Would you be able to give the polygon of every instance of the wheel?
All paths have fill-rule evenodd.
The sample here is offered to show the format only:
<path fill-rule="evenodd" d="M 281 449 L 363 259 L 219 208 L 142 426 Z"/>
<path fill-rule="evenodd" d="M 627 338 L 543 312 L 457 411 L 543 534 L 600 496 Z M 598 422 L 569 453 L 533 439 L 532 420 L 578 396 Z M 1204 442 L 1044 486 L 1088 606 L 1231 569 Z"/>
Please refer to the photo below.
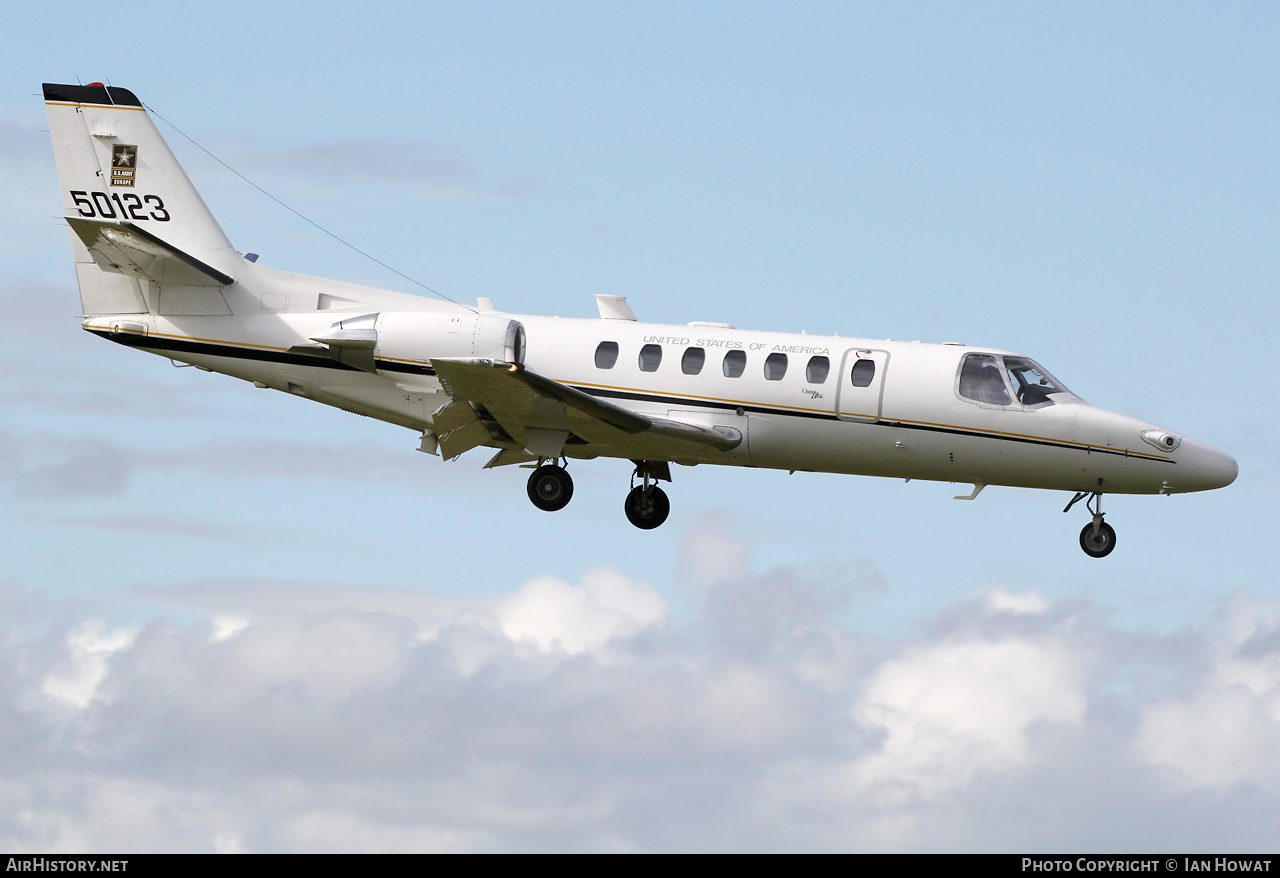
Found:
<path fill-rule="evenodd" d="M 628 519 L 635 527 L 643 529 L 653 529 L 661 525 L 668 517 L 670 510 L 670 502 L 665 492 L 653 484 L 647 490 L 642 486 L 634 487 L 627 496 L 625 503 L 625 511 Z"/>
<path fill-rule="evenodd" d="M 527 486 L 528 496 L 535 506 L 544 511 L 553 512 L 564 508 L 569 502 L 573 493 L 573 484 L 569 473 L 563 468 L 549 463 L 535 469 L 530 476 Z"/>
<path fill-rule="evenodd" d="M 1097 535 L 1093 534 L 1093 523 L 1089 522 L 1080 533 L 1080 544 L 1085 553 L 1094 558 L 1106 557 L 1114 549 L 1116 542 L 1116 535 L 1114 529 L 1104 521 L 1100 524 Z"/>

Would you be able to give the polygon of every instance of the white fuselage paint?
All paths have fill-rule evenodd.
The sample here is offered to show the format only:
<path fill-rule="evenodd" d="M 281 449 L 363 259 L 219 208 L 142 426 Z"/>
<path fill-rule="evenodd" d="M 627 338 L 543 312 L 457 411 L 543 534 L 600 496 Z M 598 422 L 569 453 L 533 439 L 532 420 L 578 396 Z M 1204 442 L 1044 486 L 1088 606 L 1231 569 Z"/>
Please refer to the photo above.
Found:
<path fill-rule="evenodd" d="M 1217 488 L 1234 480 L 1237 466 L 1230 457 L 1184 436 L 1173 450 L 1160 450 L 1141 438 L 1157 426 L 1091 406 L 1075 397 L 1037 408 L 983 405 L 959 396 L 958 366 L 967 352 L 1009 353 L 989 348 L 646 323 L 625 320 L 556 318 L 483 312 L 481 317 L 519 320 L 527 333 L 523 364 L 532 371 L 646 415 L 739 430 L 745 441 L 733 450 L 693 449 L 671 454 L 676 463 L 706 463 L 1105 493 L 1177 493 Z M 152 352 L 417 430 L 432 431 L 431 414 L 449 401 L 435 378 L 418 372 L 340 370 L 295 356 L 293 363 L 277 361 L 290 347 L 305 346 L 340 320 L 379 312 L 379 322 L 407 312 L 450 312 L 472 321 L 473 311 L 404 294 L 350 287 L 365 305 L 351 310 L 294 311 L 230 316 L 127 315 L 127 327 L 110 336 L 111 317 L 87 317 L 84 328 Z M 851 362 L 859 357 L 876 361 L 875 377 L 866 388 L 852 385 Z M 620 353 L 613 368 L 597 368 L 594 353 L 601 341 L 617 342 Z M 706 358 L 699 375 L 684 374 L 680 361 L 689 347 L 702 347 Z M 655 371 L 641 371 L 638 354 L 646 343 L 661 346 L 662 360 Z M 740 377 L 726 377 L 721 363 L 729 350 L 743 351 L 747 362 Z M 806 365 L 814 355 L 828 357 L 829 373 L 821 384 L 806 380 Z M 766 357 L 785 353 L 788 367 L 780 381 L 765 379 Z M 426 367 L 435 352 L 425 338 L 421 349 L 399 358 L 407 366 Z M 568 444 L 565 456 L 635 456 L 625 447 L 578 452 Z M 307 278 L 292 275 L 291 298 L 306 298 Z M 241 277 L 267 279 L 280 273 L 256 266 Z M 476 350 L 474 355 L 502 358 L 492 350 Z M 145 325 L 146 340 L 135 330 Z M 264 301 L 261 288 L 252 297 Z"/>

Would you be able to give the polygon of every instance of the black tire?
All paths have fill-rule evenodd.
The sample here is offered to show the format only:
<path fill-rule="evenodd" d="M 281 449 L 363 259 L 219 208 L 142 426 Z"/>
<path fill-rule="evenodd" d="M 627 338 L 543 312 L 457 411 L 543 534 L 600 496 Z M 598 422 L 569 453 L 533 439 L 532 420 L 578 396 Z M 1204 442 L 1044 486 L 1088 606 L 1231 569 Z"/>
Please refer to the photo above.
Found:
<path fill-rule="evenodd" d="M 570 475 L 564 468 L 549 464 L 537 468 L 532 472 L 527 484 L 527 492 L 530 499 L 536 507 L 544 511 L 553 512 L 564 508 L 573 496 L 573 484 Z"/>
<path fill-rule="evenodd" d="M 1116 535 L 1114 529 L 1104 521 L 1100 524 L 1096 538 L 1093 531 L 1093 523 L 1089 522 L 1080 533 L 1080 545 L 1084 552 L 1093 558 L 1102 558 L 1111 553 L 1116 543 Z"/>
<path fill-rule="evenodd" d="M 654 485 L 646 490 L 642 485 L 632 489 L 627 496 L 624 507 L 627 518 L 635 527 L 647 530 L 656 528 L 666 521 L 670 511 L 670 502 L 664 491 Z"/>

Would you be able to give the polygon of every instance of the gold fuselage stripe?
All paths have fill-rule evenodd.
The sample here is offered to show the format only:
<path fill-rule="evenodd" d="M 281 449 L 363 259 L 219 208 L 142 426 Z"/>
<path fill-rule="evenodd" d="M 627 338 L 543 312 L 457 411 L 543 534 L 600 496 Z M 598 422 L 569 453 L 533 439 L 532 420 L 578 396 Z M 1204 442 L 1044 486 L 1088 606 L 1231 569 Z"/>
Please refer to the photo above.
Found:
<path fill-rule="evenodd" d="M 78 107 L 83 106 L 98 107 L 121 110 L 141 111 L 145 111 L 144 107 L 118 105 L 114 104 L 87 103 L 83 102 L 52 101 L 45 101 L 46 105 L 67 106 Z"/>
<path fill-rule="evenodd" d="M 959 431 L 996 437 L 1004 437 L 1073 446 L 1083 450 L 1095 450 L 1166 462 L 1171 458 L 1134 450 L 1012 432 L 934 422 L 895 418 L 884 421 L 888 426 L 895 423 Z M 838 413 L 833 410 L 808 408 L 717 397 L 701 396 L 665 391 L 661 395 L 696 401 L 715 402 L 819 414 L 867 418 L 873 416 L 850 413 Z M 145 336 L 215 344 L 228 347 L 287 352 L 288 348 L 239 342 L 233 343 L 224 340 L 160 333 L 149 333 Z M 563 384 L 649 396 L 653 391 L 630 387 L 553 379 Z M 112 327 L 85 324 L 84 328 L 112 332 Z M 421 363 L 430 361 L 404 360 L 386 357 L 380 359 L 411 363 Z M 129 335 L 141 335 L 125 330 Z"/>

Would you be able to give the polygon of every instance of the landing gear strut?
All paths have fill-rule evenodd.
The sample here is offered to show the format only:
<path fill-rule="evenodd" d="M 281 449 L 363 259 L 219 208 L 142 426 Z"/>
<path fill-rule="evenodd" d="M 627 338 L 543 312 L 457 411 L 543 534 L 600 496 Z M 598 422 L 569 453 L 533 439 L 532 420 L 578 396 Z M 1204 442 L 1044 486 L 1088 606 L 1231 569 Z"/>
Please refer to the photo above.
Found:
<path fill-rule="evenodd" d="M 660 478 L 670 479 L 668 464 L 664 462 L 636 461 L 636 469 L 632 477 L 632 488 L 627 496 L 624 507 L 627 518 L 635 527 L 647 530 L 657 528 L 667 519 L 670 511 L 670 503 L 664 491 L 650 481 Z M 636 477 L 642 478 L 642 484 L 635 485 Z"/>
<path fill-rule="evenodd" d="M 1082 550 L 1091 557 L 1102 558 L 1111 553 L 1116 543 L 1116 535 L 1114 529 L 1104 521 L 1101 509 L 1102 492 L 1078 492 L 1070 503 L 1063 509 L 1065 513 L 1080 500 L 1088 497 L 1086 507 L 1092 514 L 1092 521 L 1082 529 L 1079 540 Z"/>
<path fill-rule="evenodd" d="M 540 460 L 539 466 L 531 473 L 527 486 L 528 496 L 535 506 L 544 511 L 553 512 L 564 508 L 573 496 L 573 482 L 567 470 L 554 463 L 545 464 Z"/>

